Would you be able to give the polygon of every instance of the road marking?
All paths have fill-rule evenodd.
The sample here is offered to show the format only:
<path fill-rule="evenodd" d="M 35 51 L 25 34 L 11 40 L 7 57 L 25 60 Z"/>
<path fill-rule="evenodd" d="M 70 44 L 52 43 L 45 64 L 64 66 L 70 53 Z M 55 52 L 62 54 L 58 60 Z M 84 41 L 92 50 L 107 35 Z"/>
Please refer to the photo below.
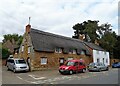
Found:
<path fill-rule="evenodd" d="M 33 83 L 30 81 L 25 80 L 18 76 L 15 76 L 21 80 L 26 81 L 24 82 Z"/>
<path fill-rule="evenodd" d="M 27 75 L 29 76 L 36 80 L 41 79 L 45 79 L 45 77 L 37 77 L 34 75 Z"/>

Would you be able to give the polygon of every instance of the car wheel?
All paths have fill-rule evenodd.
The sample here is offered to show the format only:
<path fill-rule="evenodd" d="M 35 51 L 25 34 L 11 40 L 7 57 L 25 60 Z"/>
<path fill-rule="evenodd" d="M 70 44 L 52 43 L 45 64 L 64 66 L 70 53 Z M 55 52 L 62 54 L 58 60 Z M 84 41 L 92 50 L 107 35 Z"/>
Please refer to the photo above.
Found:
<path fill-rule="evenodd" d="M 10 70 L 8 66 L 7 68 L 8 72 Z"/>
<path fill-rule="evenodd" d="M 15 67 L 13 70 L 14 73 L 16 73 Z"/>
<path fill-rule="evenodd" d="M 85 73 L 86 71 L 86 69 L 82 69 L 82 72 Z"/>
<path fill-rule="evenodd" d="M 107 71 L 110 69 L 107 67 L 106 70 Z"/>
<path fill-rule="evenodd" d="M 69 74 L 72 75 L 73 73 L 72 69 L 71 71 L 70 69 Z"/>

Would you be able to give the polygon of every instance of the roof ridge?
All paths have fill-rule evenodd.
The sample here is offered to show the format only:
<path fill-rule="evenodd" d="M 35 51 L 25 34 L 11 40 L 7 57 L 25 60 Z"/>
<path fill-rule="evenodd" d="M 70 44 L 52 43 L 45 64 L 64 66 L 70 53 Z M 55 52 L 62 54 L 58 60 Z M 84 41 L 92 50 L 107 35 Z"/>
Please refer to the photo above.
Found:
<path fill-rule="evenodd" d="M 82 43 L 84 42 L 79 39 L 76 39 L 64 36 L 52 33 L 43 31 L 41 30 L 36 29 L 32 28 L 30 29 L 33 30 L 37 33 L 40 33 L 48 36 L 53 36 L 59 38 L 63 38 L 67 40 L 74 40 L 79 42 L 83 42 Z M 43 33 L 41 33 L 41 32 L 42 32 Z"/>

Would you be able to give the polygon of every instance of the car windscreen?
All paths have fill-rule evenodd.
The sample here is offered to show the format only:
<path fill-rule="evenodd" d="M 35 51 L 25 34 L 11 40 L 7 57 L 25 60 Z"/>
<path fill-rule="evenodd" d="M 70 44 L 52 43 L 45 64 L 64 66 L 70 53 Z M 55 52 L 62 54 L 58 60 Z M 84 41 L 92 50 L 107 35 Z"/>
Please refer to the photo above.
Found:
<path fill-rule="evenodd" d="M 91 63 L 88 65 L 93 66 L 97 65 L 97 63 Z"/>
<path fill-rule="evenodd" d="M 74 64 L 74 62 L 69 61 L 64 65 L 69 66 L 73 66 Z"/>
<path fill-rule="evenodd" d="M 23 60 L 15 60 L 16 64 L 25 64 L 27 63 Z"/>

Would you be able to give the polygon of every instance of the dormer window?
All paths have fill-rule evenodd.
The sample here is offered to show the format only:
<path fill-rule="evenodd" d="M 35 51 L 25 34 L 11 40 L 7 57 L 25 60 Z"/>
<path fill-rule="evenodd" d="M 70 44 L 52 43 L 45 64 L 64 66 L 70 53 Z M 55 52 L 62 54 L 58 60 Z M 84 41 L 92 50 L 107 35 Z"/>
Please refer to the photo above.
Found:
<path fill-rule="evenodd" d="M 85 53 L 85 51 L 83 49 L 81 52 L 81 55 L 84 55 Z"/>
<path fill-rule="evenodd" d="M 62 53 L 62 48 L 56 48 L 55 51 L 57 53 Z"/>
<path fill-rule="evenodd" d="M 70 49 L 69 52 L 69 54 L 76 54 L 76 50 L 74 49 Z"/>
<path fill-rule="evenodd" d="M 73 53 L 74 54 L 76 54 L 76 50 L 74 48 Z"/>

